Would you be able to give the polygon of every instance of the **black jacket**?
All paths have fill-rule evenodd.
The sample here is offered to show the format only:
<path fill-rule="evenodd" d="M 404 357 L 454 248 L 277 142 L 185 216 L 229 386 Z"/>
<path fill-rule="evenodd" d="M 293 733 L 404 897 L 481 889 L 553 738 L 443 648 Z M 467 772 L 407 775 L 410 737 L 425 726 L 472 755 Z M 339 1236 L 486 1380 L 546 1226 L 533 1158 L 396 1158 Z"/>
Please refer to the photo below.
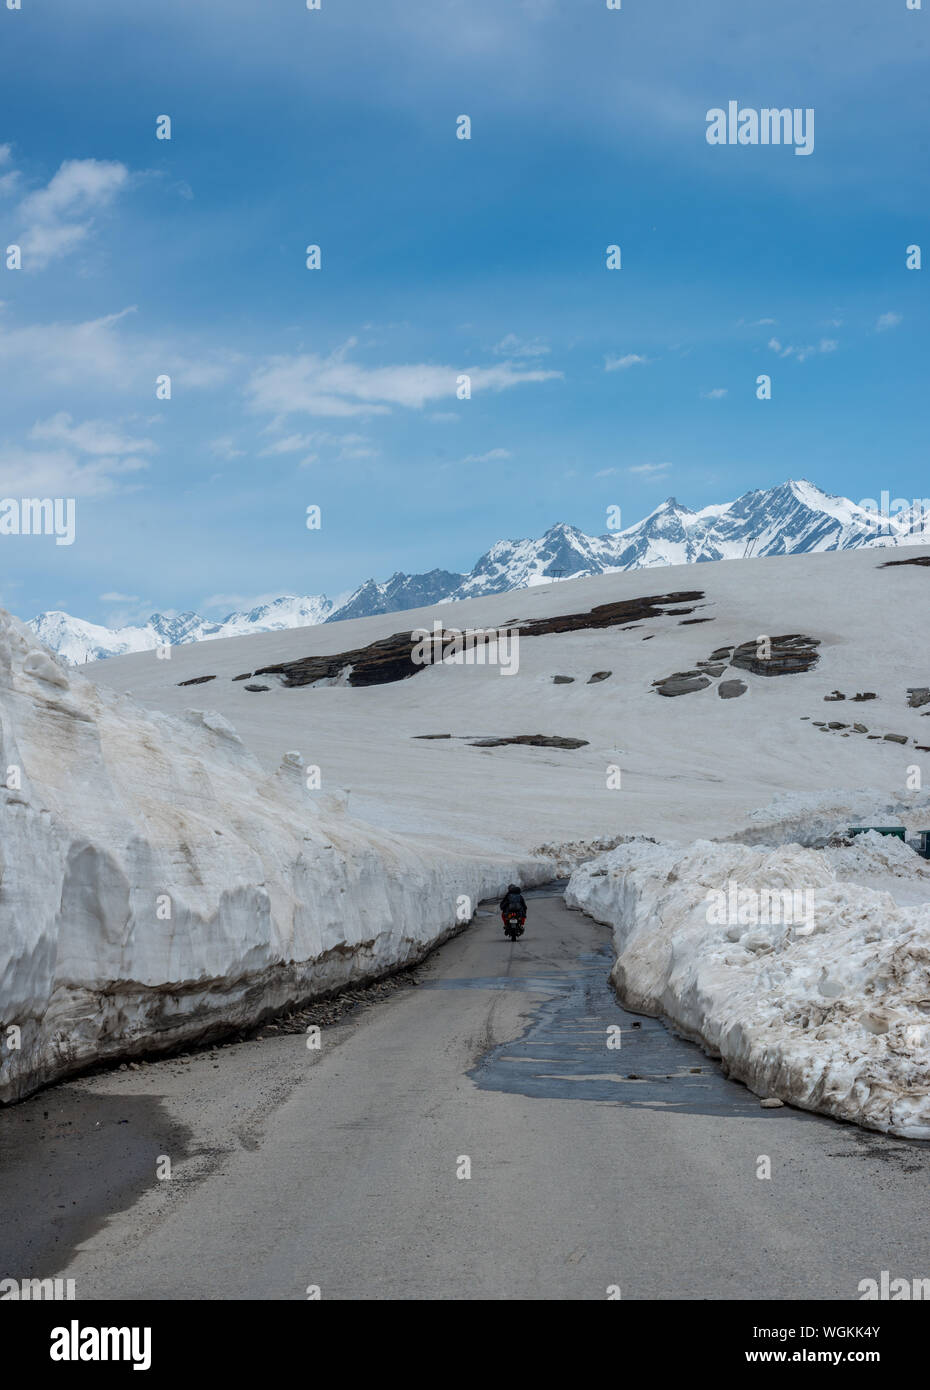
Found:
<path fill-rule="evenodd" d="M 527 909 L 525 901 L 519 889 L 516 886 L 510 885 L 507 893 L 501 901 L 500 908 L 503 915 L 509 911 L 516 912 L 521 916 L 526 916 Z"/>

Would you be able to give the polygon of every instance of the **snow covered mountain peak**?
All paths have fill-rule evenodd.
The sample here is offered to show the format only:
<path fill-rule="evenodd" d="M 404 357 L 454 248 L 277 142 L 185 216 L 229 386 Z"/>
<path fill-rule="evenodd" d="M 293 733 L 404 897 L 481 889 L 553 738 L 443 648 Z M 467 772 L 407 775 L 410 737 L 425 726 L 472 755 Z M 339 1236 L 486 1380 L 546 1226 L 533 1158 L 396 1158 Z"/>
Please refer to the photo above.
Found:
<path fill-rule="evenodd" d="M 828 494 L 807 479 L 797 479 L 766 490 L 752 490 L 730 502 L 710 504 L 694 511 L 671 495 L 642 520 L 622 530 L 593 537 L 567 521 L 554 524 L 539 538 L 497 540 L 467 574 L 437 569 L 411 576 L 397 571 L 387 581 L 367 580 L 349 595 L 334 602 L 323 595 L 277 597 L 214 622 L 189 611 L 178 615 L 153 614 L 143 625 L 112 629 L 94 625 L 59 611 L 41 613 L 28 624 L 39 638 L 68 662 L 77 663 L 155 647 L 161 643 L 177 644 L 401 611 L 442 602 L 483 596 L 560 580 L 612 572 L 723 559 L 926 542 L 930 534 L 930 505 L 918 500 L 886 525 L 876 524 L 876 514 L 846 498 Z"/>

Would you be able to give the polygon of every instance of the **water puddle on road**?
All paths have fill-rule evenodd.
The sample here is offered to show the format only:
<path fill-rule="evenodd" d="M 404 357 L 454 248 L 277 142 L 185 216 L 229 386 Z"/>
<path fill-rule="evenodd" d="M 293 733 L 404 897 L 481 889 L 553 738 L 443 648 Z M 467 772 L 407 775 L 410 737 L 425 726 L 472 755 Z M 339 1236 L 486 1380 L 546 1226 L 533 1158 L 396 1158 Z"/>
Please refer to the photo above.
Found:
<path fill-rule="evenodd" d="M 133 1206 L 154 1184 L 156 1155 L 170 1155 L 174 1164 L 196 1152 L 190 1130 L 170 1115 L 158 1095 L 107 1094 L 83 1085 L 80 1080 L 65 1080 L 2 1110 L 0 1119 L 0 1274 L 18 1278 L 53 1276 L 66 1267 L 79 1247 L 101 1229 L 110 1217 Z"/>
<path fill-rule="evenodd" d="M 726 1076 L 697 1046 L 675 1036 L 661 1021 L 629 1013 L 618 1004 L 608 979 L 613 962 L 609 949 L 579 956 L 577 968 L 516 977 L 488 977 L 424 982 L 424 988 L 447 989 L 515 990 L 549 995 L 535 1006 L 530 1026 L 520 1039 L 493 1047 L 468 1074 L 478 1087 L 549 1099 L 576 1099 L 684 1113 L 775 1116 L 786 1112 L 761 1110 L 758 1097 Z M 620 1048 L 608 1046 L 609 1029 L 620 1027 Z"/>

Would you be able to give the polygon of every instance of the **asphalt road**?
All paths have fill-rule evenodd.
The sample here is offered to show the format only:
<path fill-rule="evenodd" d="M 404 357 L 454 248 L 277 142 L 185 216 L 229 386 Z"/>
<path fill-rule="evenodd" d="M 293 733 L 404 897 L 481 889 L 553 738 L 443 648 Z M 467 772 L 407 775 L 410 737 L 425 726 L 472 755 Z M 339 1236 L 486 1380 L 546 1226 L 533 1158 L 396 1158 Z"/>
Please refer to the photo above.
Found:
<path fill-rule="evenodd" d="M 527 934 L 511 945 L 489 908 L 418 970 L 419 982 L 323 1031 L 321 1049 L 309 1049 L 302 1035 L 274 1036 L 62 1084 L 0 1115 L 0 1201 L 11 1218 L 0 1241 L 3 1275 L 74 1277 L 78 1298 L 305 1299 L 316 1289 L 327 1299 L 605 1299 L 618 1286 L 623 1299 L 858 1298 L 858 1281 L 887 1271 L 908 1278 L 929 1273 L 926 1197 L 930 1147 L 887 1138 L 788 1108 L 770 1109 L 660 1023 L 621 1011 L 608 987 L 609 933 L 553 896 L 531 896 Z"/>

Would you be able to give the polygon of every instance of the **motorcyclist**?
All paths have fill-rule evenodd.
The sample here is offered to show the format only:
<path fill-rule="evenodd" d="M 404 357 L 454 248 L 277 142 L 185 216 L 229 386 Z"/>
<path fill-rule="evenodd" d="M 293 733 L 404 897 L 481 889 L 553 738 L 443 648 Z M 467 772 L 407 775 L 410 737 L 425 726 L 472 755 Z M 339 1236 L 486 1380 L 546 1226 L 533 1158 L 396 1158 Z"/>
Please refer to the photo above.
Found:
<path fill-rule="evenodd" d="M 518 914 L 520 927 L 523 927 L 527 913 L 527 909 L 525 900 L 518 885 L 512 883 L 508 885 L 508 889 L 500 904 L 501 917 L 505 924 L 508 914 Z"/>

